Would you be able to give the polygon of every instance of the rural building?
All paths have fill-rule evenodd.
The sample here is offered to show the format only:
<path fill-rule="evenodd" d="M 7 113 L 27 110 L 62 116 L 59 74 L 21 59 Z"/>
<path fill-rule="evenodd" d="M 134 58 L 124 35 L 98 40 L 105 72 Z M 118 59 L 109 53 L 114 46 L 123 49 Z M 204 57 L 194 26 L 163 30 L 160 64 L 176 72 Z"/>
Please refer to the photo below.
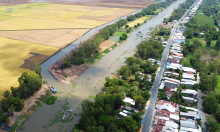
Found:
<path fill-rule="evenodd" d="M 186 121 L 180 120 L 180 127 L 185 127 L 190 128 L 197 129 L 196 123 L 191 121 Z"/>
<path fill-rule="evenodd" d="M 175 88 L 179 87 L 180 83 L 180 81 L 175 79 L 167 78 L 165 81 L 165 86 L 168 87 L 172 88 L 177 87 Z"/>
<path fill-rule="evenodd" d="M 130 103 L 131 105 L 135 105 L 135 100 L 131 99 L 133 98 L 127 97 L 126 98 L 122 100 L 126 103 Z"/>
<path fill-rule="evenodd" d="M 182 98 L 183 98 L 185 102 L 190 103 L 198 102 L 196 101 L 198 100 L 191 97 L 188 97 L 182 96 Z"/>
<path fill-rule="evenodd" d="M 185 94 L 191 97 L 195 97 L 193 98 L 197 97 L 198 93 L 197 91 L 189 89 L 182 89 L 181 93 Z"/>
<path fill-rule="evenodd" d="M 194 74 L 191 74 L 183 73 L 182 77 L 184 78 L 182 79 L 187 79 L 194 80 L 195 79 Z"/>
<path fill-rule="evenodd" d="M 182 67 L 182 70 L 185 72 L 189 72 L 196 73 L 196 70 L 192 68 L 188 67 Z"/>

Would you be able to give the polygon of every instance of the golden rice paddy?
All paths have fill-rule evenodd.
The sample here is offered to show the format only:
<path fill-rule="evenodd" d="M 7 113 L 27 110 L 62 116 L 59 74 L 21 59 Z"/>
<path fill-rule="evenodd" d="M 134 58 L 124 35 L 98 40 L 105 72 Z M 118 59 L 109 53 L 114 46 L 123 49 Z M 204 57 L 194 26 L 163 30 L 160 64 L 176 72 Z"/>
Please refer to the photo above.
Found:
<path fill-rule="evenodd" d="M 5 90 L 9 90 L 11 86 L 18 86 L 18 78 L 22 72 L 27 72 L 30 70 L 26 68 L 20 68 L 20 66 L 24 64 L 24 60 L 30 58 L 29 61 L 33 60 L 33 63 L 42 62 L 44 58 L 39 56 L 33 57 L 34 55 L 28 53 L 35 53 L 45 55 L 45 57 L 50 56 L 59 50 L 72 42 L 81 36 L 92 28 L 99 26 L 115 19 L 126 15 L 136 11 L 135 9 L 116 8 L 100 7 L 89 6 L 69 5 L 60 4 L 42 3 L 31 3 L 29 4 L 25 4 L 9 6 L 1 6 L 0 11 L 0 52 L 0 71 L 1 75 L 0 82 L 0 100 L 3 96 L 2 95 Z M 23 67 L 29 67 L 32 63 L 31 61 L 29 66 L 29 64 Z"/>
<path fill-rule="evenodd" d="M 137 23 L 141 23 L 139 24 L 144 23 L 144 21 L 149 17 L 142 17 L 138 19 L 136 19 L 136 20 L 129 23 L 128 22 L 129 27 L 135 27 L 133 26 L 137 25 Z"/>
<path fill-rule="evenodd" d="M 10 89 L 11 86 L 17 86 L 18 84 L 17 78 L 20 76 L 22 72 L 29 71 L 29 69 L 21 68 L 19 68 L 20 66 L 24 64 L 24 60 L 34 55 L 28 54 L 30 53 L 36 53 L 44 55 L 50 56 L 60 49 L 57 49 L 59 48 L 42 45 L 32 43 L 9 39 L 8 38 L 0 37 L 0 43 L 1 41 L 0 48 L 0 71 L 1 75 L 0 80 L 0 98 L 2 97 L 2 93 L 6 90 Z"/>

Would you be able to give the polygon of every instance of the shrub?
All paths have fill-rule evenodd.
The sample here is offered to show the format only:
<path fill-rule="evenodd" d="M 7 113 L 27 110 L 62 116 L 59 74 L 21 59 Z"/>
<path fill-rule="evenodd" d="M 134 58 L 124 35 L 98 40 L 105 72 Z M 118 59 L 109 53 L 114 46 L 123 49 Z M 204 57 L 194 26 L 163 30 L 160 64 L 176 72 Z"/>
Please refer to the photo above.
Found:
<path fill-rule="evenodd" d="M 55 96 L 51 96 L 47 97 L 47 98 L 44 102 L 49 105 L 50 105 L 54 104 L 57 99 L 57 97 Z"/>

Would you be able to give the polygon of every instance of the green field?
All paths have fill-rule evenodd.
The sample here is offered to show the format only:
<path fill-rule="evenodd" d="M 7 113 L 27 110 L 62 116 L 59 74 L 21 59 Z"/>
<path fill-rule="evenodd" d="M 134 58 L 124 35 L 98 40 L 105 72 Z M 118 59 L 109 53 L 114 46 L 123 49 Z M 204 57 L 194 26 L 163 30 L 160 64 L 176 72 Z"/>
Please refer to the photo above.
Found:
<path fill-rule="evenodd" d="M 212 18 L 207 16 L 204 14 L 199 14 L 203 12 L 202 11 L 201 8 L 199 11 L 198 9 L 196 16 L 198 19 L 198 23 L 199 25 L 203 25 L 207 24 L 215 27 L 216 25 L 215 26 Z"/>
<path fill-rule="evenodd" d="M 190 44 L 193 44 L 193 40 L 197 39 L 202 45 L 203 48 L 206 48 L 207 47 L 206 44 L 205 38 L 197 38 L 195 37 L 190 40 Z M 216 40 L 213 40 L 211 44 L 211 47 L 214 47 L 216 43 Z"/>
<path fill-rule="evenodd" d="M 125 33 L 127 32 L 119 32 L 117 31 L 113 34 L 116 36 L 122 36 L 123 33 L 127 34 Z"/>

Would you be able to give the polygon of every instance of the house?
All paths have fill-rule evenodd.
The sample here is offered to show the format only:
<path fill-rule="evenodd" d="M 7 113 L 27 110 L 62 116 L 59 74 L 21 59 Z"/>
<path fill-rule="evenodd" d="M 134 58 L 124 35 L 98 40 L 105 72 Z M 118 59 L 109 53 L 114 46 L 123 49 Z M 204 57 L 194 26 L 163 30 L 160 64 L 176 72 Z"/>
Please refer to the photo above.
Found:
<path fill-rule="evenodd" d="M 203 132 L 201 130 L 192 128 L 184 127 L 180 127 L 180 131 L 178 132 Z"/>
<path fill-rule="evenodd" d="M 174 120 L 175 121 L 179 121 L 179 115 L 170 114 L 170 119 Z"/>
<path fill-rule="evenodd" d="M 181 53 L 181 50 L 172 50 L 171 48 L 170 53 Z"/>
<path fill-rule="evenodd" d="M 159 89 L 164 89 L 165 84 L 164 81 L 162 81 L 160 87 L 159 85 Z"/>
<path fill-rule="evenodd" d="M 190 111 L 186 112 L 180 112 L 180 114 L 183 118 L 184 117 L 192 119 L 196 119 L 197 117 L 197 112 L 193 111 Z"/>
<path fill-rule="evenodd" d="M 191 74 L 183 73 L 182 77 L 184 78 L 182 79 L 187 79 L 194 80 L 195 79 L 194 74 Z"/>
<path fill-rule="evenodd" d="M 197 127 L 195 122 L 187 121 L 180 120 L 180 127 L 184 127 L 196 129 Z"/>
<path fill-rule="evenodd" d="M 166 61 L 170 63 L 175 63 L 179 64 L 180 63 L 180 59 L 175 58 L 171 58 L 168 60 Z"/>
<path fill-rule="evenodd" d="M 192 68 L 186 67 L 182 67 L 182 70 L 185 72 L 189 72 L 196 73 L 196 70 Z"/>
<path fill-rule="evenodd" d="M 190 80 L 192 81 L 181 81 L 181 84 L 192 87 L 198 82 L 194 81 Z M 184 79 L 187 80 L 189 79 Z M 182 78 L 181 80 L 183 80 Z"/>
<path fill-rule="evenodd" d="M 197 97 L 198 93 L 197 91 L 189 89 L 182 89 L 181 93 L 185 94 L 191 97 L 195 97 L 193 98 Z"/>
<path fill-rule="evenodd" d="M 196 99 L 189 97 L 182 96 L 182 98 L 183 98 L 185 102 L 190 103 L 198 102 L 197 101 L 197 99 Z"/>
<path fill-rule="evenodd" d="M 179 73 L 171 71 L 165 71 L 164 74 L 165 76 L 170 75 L 180 76 L 179 75 Z"/>
<path fill-rule="evenodd" d="M 165 86 L 168 87 L 179 87 L 180 84 L 179 83 L 168 80 L 165 80 Z"/>
<path fill-rule="evenodd" d="M 119 116 L 126 117 L 127 117 L 127 114 L 122 112 L 121 113 L 120 111 Z"/>
<path fill-rule="evenodd" d="M 133 99 L 129 97 L 124 97 L 126 98 L 122 100 L 126 103 L 130 103 L 131 105 L 135 105 L 135 100 L 133 100 Z"/>

